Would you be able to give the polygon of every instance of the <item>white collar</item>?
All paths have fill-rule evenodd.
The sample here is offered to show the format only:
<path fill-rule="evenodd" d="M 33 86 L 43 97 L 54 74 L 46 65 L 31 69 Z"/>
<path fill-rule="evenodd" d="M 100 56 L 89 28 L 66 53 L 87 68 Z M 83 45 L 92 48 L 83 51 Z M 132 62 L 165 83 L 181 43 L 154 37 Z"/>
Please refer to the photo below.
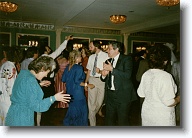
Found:
<path fill-rule="evenodd" d="M 114 57 L 115 62 L 117 62 L 117 61 L 119 57 L 120 53 Z"/>

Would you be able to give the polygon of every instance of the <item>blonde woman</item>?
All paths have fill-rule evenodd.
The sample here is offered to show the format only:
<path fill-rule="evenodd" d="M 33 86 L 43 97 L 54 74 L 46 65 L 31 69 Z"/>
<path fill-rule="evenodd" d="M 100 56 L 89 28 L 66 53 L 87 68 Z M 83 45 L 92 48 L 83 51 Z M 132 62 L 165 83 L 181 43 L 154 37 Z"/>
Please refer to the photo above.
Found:
<path fill-rule="evenodd" d="M 69 55 L 69 64 L 64 71 L 64 72 L 62 76 L 62 81 L 66 83 L 66 90 L 68 94 L 70 94 L 72 99 L 70 103 L 69 102 L 69 107 L 63 122 L 65 126 L 88 126 L 88 110 L 87 105 L 86 98 L 84 94 L 84 87 L 88 86 L 89 88 L 93 88 L 94 86 L 95 85 L 91 84 L 84 83 L 85 78 L 85 74 L 82 66 L 78 64 L 82 61 L 81 52 L 76 50 L 73 50 Z"/>

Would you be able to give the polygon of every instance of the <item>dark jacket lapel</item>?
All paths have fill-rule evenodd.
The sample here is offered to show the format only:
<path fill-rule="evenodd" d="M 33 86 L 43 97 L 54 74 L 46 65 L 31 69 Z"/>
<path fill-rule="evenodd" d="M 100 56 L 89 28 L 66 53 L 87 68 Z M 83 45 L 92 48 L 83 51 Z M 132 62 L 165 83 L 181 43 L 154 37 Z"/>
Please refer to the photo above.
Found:
<path fill-rule="evenodd" d="M 116 67 L 114 68 L 118 68 L 121 64 L 122 59 L 122 55 L 120 53 L 118 60 L 116 64 Z"/>

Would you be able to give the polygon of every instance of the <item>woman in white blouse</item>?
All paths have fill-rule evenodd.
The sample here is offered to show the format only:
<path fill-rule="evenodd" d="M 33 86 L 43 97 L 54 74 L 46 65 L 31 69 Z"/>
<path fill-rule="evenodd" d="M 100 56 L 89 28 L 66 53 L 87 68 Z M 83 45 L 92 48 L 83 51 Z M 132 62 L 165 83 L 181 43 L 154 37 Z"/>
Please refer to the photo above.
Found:
<path fill-rule="evenodd" d="M 142 107 L 141 116 L 142 122 L 142 126 L 176 126 L 175 113 L 175 105 L 179 103 L 180 101 L 180 96 L 176 97 L 177 87 L 172 77 L 172 75 L 165 71 L 164 70 L 166 66 L 166 65 L 170 60 L 171 51 L 168 47 L 161 45 L 160 45 L 152 47 L 149 51 L 149 63 L 150 69 L 144 73 L 141 79 L 141 82 L 137 90 L 138 95 L 143 98 L 145 98 Z"/>

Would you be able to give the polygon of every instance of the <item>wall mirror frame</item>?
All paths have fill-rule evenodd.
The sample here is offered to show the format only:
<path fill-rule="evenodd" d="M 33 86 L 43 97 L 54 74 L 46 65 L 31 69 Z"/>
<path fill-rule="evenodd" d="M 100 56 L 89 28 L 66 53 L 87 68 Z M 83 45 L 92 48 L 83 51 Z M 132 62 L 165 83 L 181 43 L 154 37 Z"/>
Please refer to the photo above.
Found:
<path fill-rule="evenodd" d="M 145 50 L 147 46 L 151 46 L 151 42 L 149 41 L 142 41 L 136 40 L 132 40 L 132 47 L 131 45 L 132 50 L 131 48 L 132 53 L 136 53 L 142 50 Z"/>
<path fill-rule="evenodd" d="M 50 36 L 48 35 L 32 34 L 18 33 L 16 35 L 16 45 L 23 47 L 35 46 L 48 45 L 49 47 L 50 43 Z"/>
<path fill-rule="evenodd" d="M 69 45 L 72 45 L 73 49 L 79 50 L 77 49 L 84 47 L 88 49 L 89 49 L 90 38 L 84 37 L 73 37 L 73 40 L 71 40 L 68 42 L 68 46 Z M 69 49 L 69 47 L 70 47 L 72 46 L 70 46 L 67 48 Z M 70 51 L 71 51 L 70 49 L 69 52 Z"/>
<path fill-rule="evenodd" d="M 157 45 L 160 44 L 162 45 L 168 42 L 154 42 L 153 46 L 154 45 Z"/>
<path fill-rule="evenodd" d="M 0 46 L 11 46 L 11 33 L 7 32 L 0 32 Z"/>
<path fill-rule="evenodd" d="M 112 41 L 116 41 L 116 39 L 108 39 L 98 38 L 94 38 L 94 40 L 96 40 L 100 41 L 101 45 L 102 45 L 101 48 L 105 53 L 108 48 L 108 42 Z"/>

